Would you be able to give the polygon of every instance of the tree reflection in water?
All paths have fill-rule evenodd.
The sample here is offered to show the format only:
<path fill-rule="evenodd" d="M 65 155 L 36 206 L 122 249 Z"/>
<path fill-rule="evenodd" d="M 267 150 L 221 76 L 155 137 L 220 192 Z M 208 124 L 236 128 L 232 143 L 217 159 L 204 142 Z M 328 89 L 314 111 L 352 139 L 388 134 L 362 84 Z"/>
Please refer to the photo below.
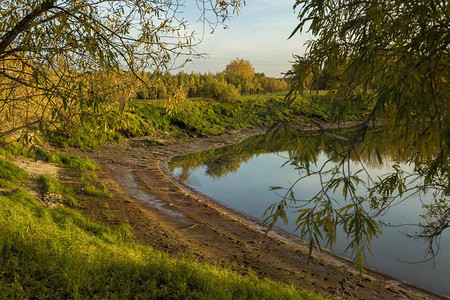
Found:
<path fill-rule="evenodd" d="M 170 170 L 181 169 L 180 179 L 186 181 L 195 169 L 205 166 L 207 175 L 217 179 L 237 171 L 242 164 L 261 154 L 287 151 L 286 164 L 291 164 L 299 171 L 298 180 L 288 187 L 275 186 L 269 187 L 281 196 L 281 200 L 273 204 L 267 209 L 265 222 L 269 231 L 279 219 L 287 222 L 286 211 L 297 210 L 296 227 L 301 237 L 308 240 L 312 251 L 322 240 L 329 249 L 335 244 L 338 231 L 343 231 L 348 241 L 347 250 L 360 263 L 361 271 L 366 253 L 371 253 L 370 248 L 372 239 L 381 233 L 384 223 L 380 219 L 390 208 L 411 198 L 422 197 L 426 193 L 433 196 L 431 202 L 423 203 L 423 210 L 420 214 L 421 221 L 418 225 L 423 230 L 409 237 L 427 241 L 430 260 L 439 252 L 439 239 L 443 231 L 448 227 L 450 210 L 445 190 L 449 180 L 443 176 L 429 183 L 424 176 L 423 165 L 419 164 L 405 172 L 401 165 L 414 164 L 402 148 L 384 132 L 378 131 L 371 132 L 369 140 L 376 142 L 370 144 L 356 143 L 358 132 L 354 130 L 336 131 L 327 131 L 322 133 L 299 131 L 281 127 L 270 131 L 265 135 L 252 137 L 232 146 L 205 151 L 174 158 L 169 164 Z M 294 188 L 297 183 L 311 176 L 318 177 L 318 191 L 314 196 L 306 199 L 294 193 Z M 392 164 L 392 172 L 375 178 L 366 169 L 382 168 L 386 164 Z M 327 160 L 318 164 L 319 153 L 325 153 Z M 351 165 L 360 167 L 356 170 Z"/>

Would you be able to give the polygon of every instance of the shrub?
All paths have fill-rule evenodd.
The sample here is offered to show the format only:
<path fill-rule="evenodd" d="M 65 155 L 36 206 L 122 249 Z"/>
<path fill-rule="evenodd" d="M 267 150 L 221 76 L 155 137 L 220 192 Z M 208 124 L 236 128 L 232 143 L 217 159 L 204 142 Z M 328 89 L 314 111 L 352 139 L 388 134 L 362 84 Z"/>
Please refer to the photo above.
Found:
<path fill-rule="evenodd" d="M 218 101 L 225 102 L 229 102 L 236 99 L 240 96 L 239 91 L 232 85 L 223 80 L 219 80 L 215 78 L 211 78 L 204 84 L 202 96 L 206 98 L 210 98 Z"/>

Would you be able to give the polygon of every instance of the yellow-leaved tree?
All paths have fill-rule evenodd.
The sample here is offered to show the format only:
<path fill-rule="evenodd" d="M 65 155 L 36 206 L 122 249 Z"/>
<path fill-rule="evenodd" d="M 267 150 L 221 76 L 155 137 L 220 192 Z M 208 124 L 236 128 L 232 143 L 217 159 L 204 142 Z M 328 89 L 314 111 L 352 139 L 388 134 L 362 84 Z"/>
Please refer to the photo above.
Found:
<path fill-rule="evenodd" d="M 225 71 L 226 74 L 231 74 L 236 76 L 252 78 L 255 76 L 255 69 L 251 63 L 247 60 L 237 58 L 233 60 L 226 66 Z"/>
<path fill-rule="evenodd" d="M 226 67 L 224 72 L 225 76 L 227 82 L 234 85 L 241 93 L 252 93 L 256 88 L 254 84 L 253 80 L 255 76 L 255 69 L 251 63 L 247 60 L 236 58 L 229 63 Z"/>
<path fill-rule="evenodd" d="M 194 36 L 188 29 L 186 21 L 179 11 L 180 1 L 167 0 L 2 0 L 0 6 L 0 120 L 2 124 L 0 131 L 0 137 L 31 127 L 39 127 L 40 131 L 63 130 L 60 119 L 70 117 L 70 123 L 82 119 L 83 114 L 91 114 L 99 105 L 111 102 L 111 96 L 118 98 L 128 97 L 121 90 L 130 90 L 134 83 L 124 79 L 129 78 L 133 81 L 139 80 L 138 70 L 159 70 L 164 71 L 172 67 L 176 58 L 188 58 L 196 54 L 192 47 Z M 200 8 L 199 14 L 204 23 L 212 25 L 225 21 L 230 14 L 236 13 L 245 1 L 237 0 L 222 1 L 216 0 L 194 0 L 192 5 Z M 113 78 L 114 82 L 108 82 Z"/>

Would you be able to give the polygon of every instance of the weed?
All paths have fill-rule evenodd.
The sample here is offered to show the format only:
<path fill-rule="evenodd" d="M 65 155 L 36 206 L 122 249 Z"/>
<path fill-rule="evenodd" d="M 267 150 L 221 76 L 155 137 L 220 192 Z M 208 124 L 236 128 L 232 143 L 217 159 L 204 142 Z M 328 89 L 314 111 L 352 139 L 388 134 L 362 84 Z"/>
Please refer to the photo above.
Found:
<path fill-rule="evenodd" d="M 62 166 L 67 167 L 78 170 L 97 170 L 99 167 L 97 163 L 93 161 L 88 158 L 82 158 L 78 156 L 60 154 L 59 152 L 55 152 L 48 156 L 48 162 L 54 163 L 59 165 Z"/>
<path fill-rule="evenodd" d="M 98 175 L 96 173 L 90 172 L 92 173 L 88 173 L 81 175 L 80 180 L 84 182 L 85 181 L 93 180 L 98 179 Z"/>
<path fill-rule="evenodd" d="M 109 198 L 113 195 L 111 193 L 106 186 L 102 183 L 101 184 L 101 188 L 99 188 L 92 184 L 88 183 L 87 182 L 84 186 L 84 191 L 86 195 L 91 195 L 103 198 Z"/>
<path fill-rule="evenodd" d="M 61 195 L 69 191 L 69 188 L 63 185 L 54 179 L 49 175 L 47 174 L 43 174 L 38 177 L 37 181 L 41 184 L 43 192 L 46 194 L 54 193 L 57 194 L 61 194 Z"/>
<path fill-rule="evenodd" d="M 4 181 L 4 183 L 9 182 L 16 182 L 27 178 L 27 175 L 26 171 L 18 167 L 12 163 L 7 160 L 0 158 L 0 179 Z"/>
<path fill-rule="evenodd" d="M 76 208 L 81 206 L 80 205 L 78 201 L 73 197 L 68 195 L 65 195 L 63 202 L 66 205 L 72 208 Z"/>

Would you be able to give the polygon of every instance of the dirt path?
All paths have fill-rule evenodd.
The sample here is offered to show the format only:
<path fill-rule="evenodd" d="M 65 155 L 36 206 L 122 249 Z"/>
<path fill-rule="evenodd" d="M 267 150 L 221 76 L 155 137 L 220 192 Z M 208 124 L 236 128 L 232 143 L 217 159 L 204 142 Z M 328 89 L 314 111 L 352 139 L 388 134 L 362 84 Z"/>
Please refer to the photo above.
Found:
<path fill-rule="evenodd" d="M 83 153 L 103 164 L 103 177 L 116 189 L 114 198 L 98 200 L 85 212 L 102 221 L 110 223 L 127 222 L 133 229 L 137 237 L 142 243 L 150 245 L 156 249 L 178 255 L 197 257 L 201 260 L 225 265 L 242 273 L 248 273 L 250 269 L 259 276 L 283 281 L 288 284 L 315 290 L 321 293 L 366 299 L 445 299 L 429 292 L 403 283 L 395 279 L 370 270 L 360 280 L 358 270 L 351 261 L 334 255 L 328 251 L 316 251 L 311 262 L 307 265 L 307 244 L 283 232 L 273 231 L 268 237 L 260 230 L 260 222 L 234 211 L 178 182 L 167 169 L 167 163 L 170 158 L 177 155 L 232 144 L 246 136 L 262 133 L 261 129 L 228 134 L 216 137 L 200 139 L 187 139 L 171 145 L 153 146 L 145 140 L 130 140 L 120 145 L 112 145 L 96 151 Z"/>

